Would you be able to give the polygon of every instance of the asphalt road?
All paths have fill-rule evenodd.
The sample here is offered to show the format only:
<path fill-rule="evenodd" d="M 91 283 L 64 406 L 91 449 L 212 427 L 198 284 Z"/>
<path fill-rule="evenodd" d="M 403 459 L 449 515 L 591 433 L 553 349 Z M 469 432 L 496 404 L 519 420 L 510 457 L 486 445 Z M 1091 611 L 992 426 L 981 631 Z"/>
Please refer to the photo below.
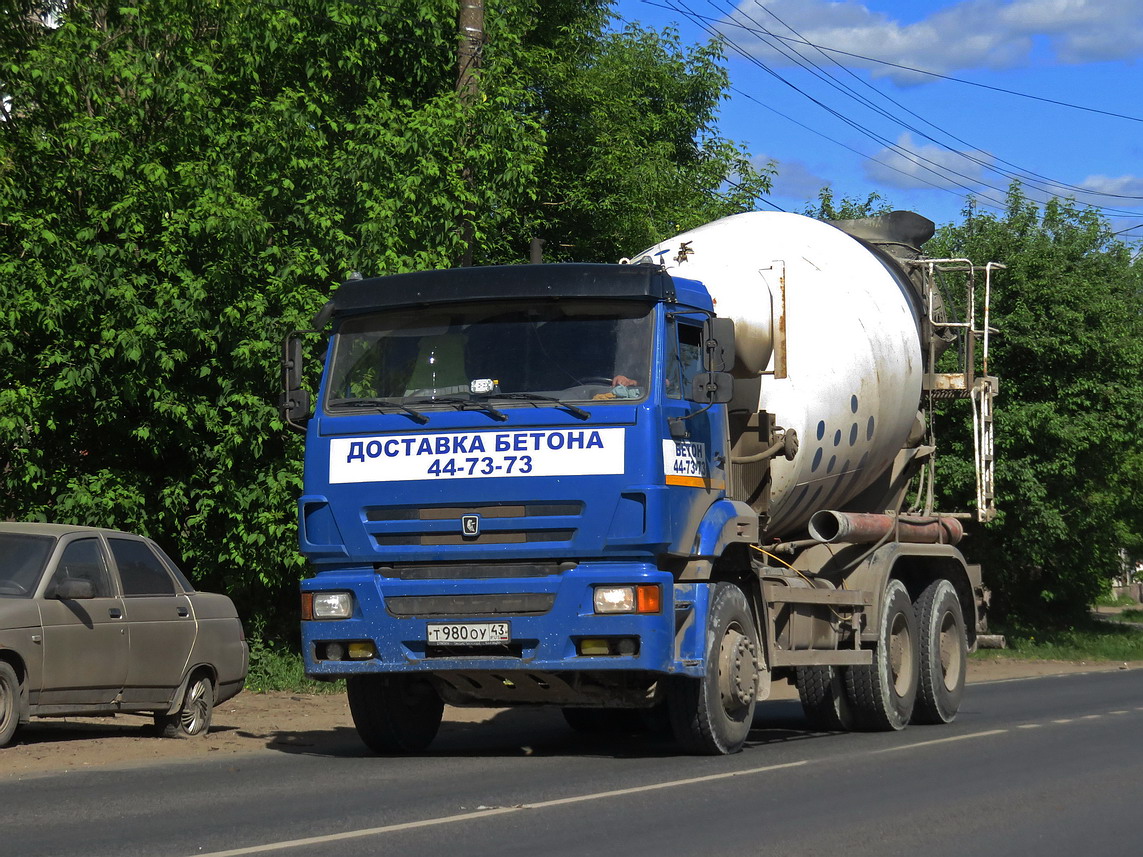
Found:
<path fill-rule="evenodd" d="M 970 685 L 955 724 L 911 728 L 901 733 L 814 734 L 806 731 L 797 702 L 766 703 L 744 752 L 729 758 L 689 758 L 653 741 L 587 739 L 569 732 L 559 717 L 507 711 L 482 727 L 444 732 L 430 755 L 414 759 L 367 756 L 353 739 L 332 753 L 309 755 L 302 747 L 289 754 L 56 774 L 0 784 L 0 856 L 61 855 L 176 857 L 235 855 L 452 857 L 562 855 L 846 855 L 987 855 L 1123 855 L 1143 847 L 1143 671 L 1120 671 Z"/>

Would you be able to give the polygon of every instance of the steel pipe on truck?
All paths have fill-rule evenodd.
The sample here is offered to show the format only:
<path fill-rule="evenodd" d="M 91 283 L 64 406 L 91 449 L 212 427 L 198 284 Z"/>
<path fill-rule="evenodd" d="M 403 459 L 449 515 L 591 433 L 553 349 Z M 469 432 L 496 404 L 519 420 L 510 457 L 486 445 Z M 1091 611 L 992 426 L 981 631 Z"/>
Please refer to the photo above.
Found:
<path fill-rule="evenodd" d="M 931 516 L 921 517 L 841 512 L 829 510 L 820 510 L 811 517 L 808 527 L 811 537 L 822 543 L 837 543 L 842 542 L 859 544 L 876 542 L 888 536 L 899 542 L 955 545 L 962 539 L 964 532 L 962 524 L 955 518 Z"/>

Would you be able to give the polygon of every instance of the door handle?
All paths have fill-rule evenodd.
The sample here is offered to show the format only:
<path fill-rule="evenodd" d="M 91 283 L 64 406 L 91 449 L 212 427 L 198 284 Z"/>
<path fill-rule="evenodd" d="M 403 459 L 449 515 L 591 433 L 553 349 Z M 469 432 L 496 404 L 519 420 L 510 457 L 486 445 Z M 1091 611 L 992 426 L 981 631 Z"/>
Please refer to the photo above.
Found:
<path fill-rule="evenodd" d="M 110 618 L 115 619 L 121 619 L 123 615 L 122 610 L 118 608 L 109 608 L 108 612 Z"/>
<path fill-rule="evenodd" d="M 189 617 L 189 612 L 186 607 L 179 606 L 177 609 L 177 613 L 179 617 Z"/>

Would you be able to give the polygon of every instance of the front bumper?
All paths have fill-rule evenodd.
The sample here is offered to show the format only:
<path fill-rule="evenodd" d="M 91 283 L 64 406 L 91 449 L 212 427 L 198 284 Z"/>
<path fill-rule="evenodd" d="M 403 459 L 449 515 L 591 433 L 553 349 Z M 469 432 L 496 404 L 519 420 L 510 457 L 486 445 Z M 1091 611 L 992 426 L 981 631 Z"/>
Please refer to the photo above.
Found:
<path fill-rule="evenodd" d="M 354 596 L 353 615 L 347 619 L 302 621 L 302 646 L 307 674 L 318 679 L 377 673 L 509 671 L 557 672 L 574 671 L 620 671 L 701 676 L 708 584 L 676 584 L 671 575 L 645 563 L 584 563 L 564 573 L 538 578 L 404 580 L 379 576 L 370 569 L 323 572 L 301 583 L 303 592 L 350 591 Z M 592 602 L 596 585 L 649 584 L 662 586 L 662 609 L 657 613 L 596 615 Z M 497 646 L 436 646 L 428 644 L 429 623 L 481 623 L 493 621 L 509 623 L 511 643 Z M 583 655 L 579 646 L 584 639 L 637 640 L 634 654 Z M 328 643 L 373 642 L 375 657 L 333 660 L 326 656 Z M 533 612 L 489 613 L 498 603 L 528 607 Z M 461 610 L 475 603 L 483 606 L 479 613 L 450 612 L 450 604 Z M 401 603 L 422 607 L 413 616 Z"/>

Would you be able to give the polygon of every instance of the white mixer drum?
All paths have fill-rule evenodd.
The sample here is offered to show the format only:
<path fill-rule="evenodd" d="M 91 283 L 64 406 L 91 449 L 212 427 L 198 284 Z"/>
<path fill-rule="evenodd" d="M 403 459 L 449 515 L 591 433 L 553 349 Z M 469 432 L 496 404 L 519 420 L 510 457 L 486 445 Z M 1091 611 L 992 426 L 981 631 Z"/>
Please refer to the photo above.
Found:
<path fill-rule="evenodd" d="M 667 240 L 642 254 L 662 262 L 673 275 L 704 282 L 713 298 L 718 316 L 734 319 L 738 360 L 734 374 L 741 379 L 762 375 L 758 408 L 774 415 L 779 426 L 797 431 L 801 447 L 791 462 L 780 456 L 772 463 L 767 536 L 785 536 L 801 531 L 815 510 L 842 508 L 887 469 L 911 432 L 919 408 L 923 370 L 917 305 L 905 273 L 829 223 L 794 214 L 754 212 L 724 218 Z M 775 377 L 775 350 L 779 353 L 784 315 L 786 378 Z"/>

